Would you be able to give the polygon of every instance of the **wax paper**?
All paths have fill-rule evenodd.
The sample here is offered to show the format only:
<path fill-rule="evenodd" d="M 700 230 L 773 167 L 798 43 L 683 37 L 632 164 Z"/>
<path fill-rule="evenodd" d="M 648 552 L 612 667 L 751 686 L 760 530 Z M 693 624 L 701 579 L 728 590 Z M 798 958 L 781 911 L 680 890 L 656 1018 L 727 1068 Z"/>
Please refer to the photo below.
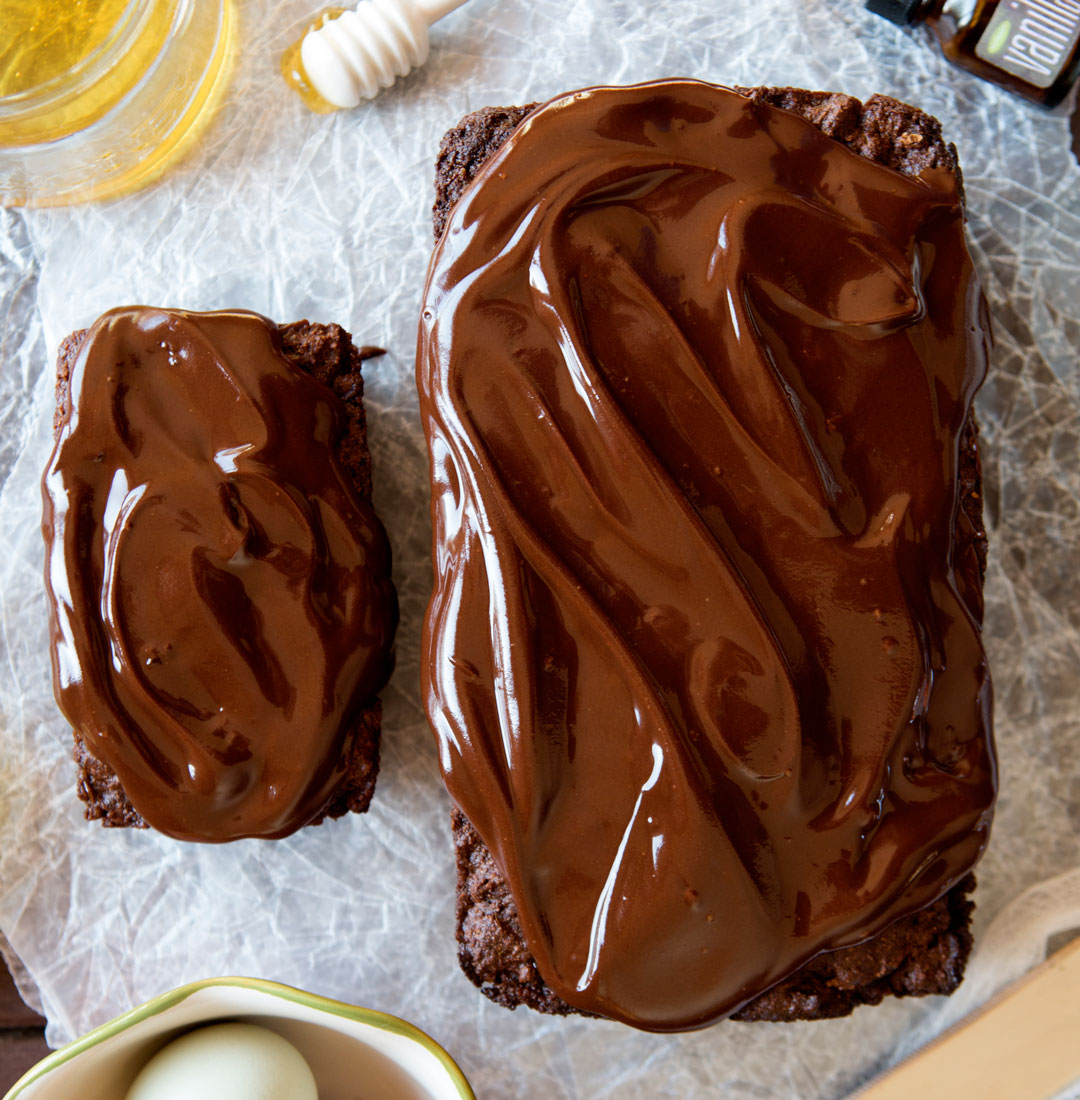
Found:
<path fill-rule="evenodd" d="M 152 188 L 106 205 L 0 213 L 0 931 L 25 966 L 19 980 L 49 1016 L 48 1040 L 57 1045 L 160 991 L 203 976 L 248 973 L 409 1017 L 443 1043 L 460 1062 L 481 1097 L 843 1097 L 953 1015 L 971 1008 L 1043 953 L 1047 937 L 1080 923 L 1080 628 L 1080 250 L 1080 167 L 1069 153 L 1068 106 L 1048 114 L 952 68 L 932 49 L 926 28 L 904 32 L 863 11 L 857 0 L 473 0 L 433 28 L 429 63 L 370 104 L 325 118 L 309 113 L 279 78 L 278 57 L 311 13 L 308 0 L 239 4 L 235 67 L 224 103 L 189 157 Z M 453 876 L 448 811 L 418 693 L 419 634 L 430 583 L 427 469 L 413 380 L 416 319 L 431 241 L 432 163 L 442 132 L 472 108 L 544 99 L 576 87 L 670 76 L 894 94 L 939 116 L 964 162 L 971 243 L 992 309 L 997 340 L 991 374 L 978 399 L 990 539 L 986 633 L 995 682 L 1002 790 L 991 845 L 980 867 L 976 929 L 985 944 L 955 998 L 887 1003 L 835 1022 L 787 1025 L 724 1024 L 682 1037 L 651 1036 L 609 1022 L 545 1017 L 491 1006 L 457 970 L 453 937 Z M 390 530 L 402 613 L 396 673 L 385 692 L 382 767 L 372 811 L 278 840 L 203 847 L 85 822 L 75 796 L 69 732 L 50 695 L 38 480 L 49 453 L 55 347 L 63 336 L 111 306 L 135 302 L 198 309 L 248 307 L 278 320 L 336 321 L 389 353 L 365 366 L 377 506 Z"/>

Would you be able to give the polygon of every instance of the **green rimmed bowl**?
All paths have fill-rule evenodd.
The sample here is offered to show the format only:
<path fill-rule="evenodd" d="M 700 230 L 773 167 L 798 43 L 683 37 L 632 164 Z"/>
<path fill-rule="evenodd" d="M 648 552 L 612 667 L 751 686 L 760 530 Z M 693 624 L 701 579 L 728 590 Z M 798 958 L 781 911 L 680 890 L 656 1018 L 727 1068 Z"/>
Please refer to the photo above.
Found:
<path fill-rule="evenodd" d="M 231 1019 L 257 1024 L 278 1033 L 295 1045 L 309 1062 L 319 1088 L 319 1100 L 431 1100 L 477 1100 L 458 1065 L 432 1038 L 405 1020 L 263 980 L 237 977 L 212 979 L 192 983 L 148 1001 L 51 1054 L 21 1078 L 3 1100 L 122 1100 L 137 1072 L 154 1053 L 178 1035 L 200 1025 Z"/>

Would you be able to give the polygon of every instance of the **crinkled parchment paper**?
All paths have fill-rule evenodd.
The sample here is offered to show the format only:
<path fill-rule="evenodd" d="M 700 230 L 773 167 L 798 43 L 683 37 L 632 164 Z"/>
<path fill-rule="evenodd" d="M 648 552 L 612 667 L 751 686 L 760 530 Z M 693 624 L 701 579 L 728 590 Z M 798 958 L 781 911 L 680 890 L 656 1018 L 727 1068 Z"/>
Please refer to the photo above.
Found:
<path fill-rule="evenodd" d="M 239 59 L 225 103 L 194 153 L 155 187 L 114 203 L 56 211 L 0 213 L 0 929 L 40 993 L 53 1044 L 67 1040 L 138 1002 L 191 979 L 234 972 L 275 979 L 414 1019 L 455 1054 L 481 1097 L 843 1097 L 898 1054 L 1034 961 L 1049 934 L 1079 922 L 1080 812 L 1080 421 L 1080 168 L 1068 152 L 1068 110 L 1046 114 L 948 67 L 919 30 L 904 34 L 863 11 L 858 0 L 474 0 L 434 28 L 430 62 L 370 105 L 328 118 L 310 115 L 277 76 L 278 56 L 310 13 L 309 0 L 240 4 Z M 448 807 L 418 696 L 418 637 L 430 583 L 427 469 L 412 376 L 418 306 L 429 252 L 432 162 L 442 132 L 471 108 L 544 99 L 573 87 L 678 75 L 741 84 L 776 83 L 901 96 L 937 114 L 960 149 L 968 189 L 970 237 L 996 322 L 994 369 L 979 398 L 991 544 L 986 632 L 996 686 L 1002 793 L 990 849 L 979 870 L 978 932 L 1030 887 L 1065 874 L 1009 908 L 955 998 L 885 1004 L 842 1021 L 793 1025 L 721 1025 L 701 1033 L 661 1038 L 600 1021 L 558 1020 L 493 1007 L 459 974 L 455 959 Z M 69 730 L 51 700 L 37 482 L 50 446 L 53 358 L 59 339 L 111 306 L 134 302 L 200 309 L 247 306 L 277 319 L 335 320 L 390 353 L 366 367 L 377 504 L 391 534 L 402 612 L 397 671 L 386 693 L 382 769 L 372 812 L 271 843 L 187 846 L 147 832 L 107 831 L 84 821 L 74 795 Z"/>

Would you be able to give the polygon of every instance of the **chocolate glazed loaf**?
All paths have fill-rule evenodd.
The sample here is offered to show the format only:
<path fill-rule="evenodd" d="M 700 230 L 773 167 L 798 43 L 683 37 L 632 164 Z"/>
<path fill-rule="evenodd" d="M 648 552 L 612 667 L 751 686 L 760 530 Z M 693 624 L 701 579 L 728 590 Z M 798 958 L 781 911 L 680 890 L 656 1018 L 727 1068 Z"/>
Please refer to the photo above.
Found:
<path fill-rule="evenodd" d="M 299 378 L 314 378 L 337 397 L 336 428 L 330 442 L 334 461 L 359 505 L 344 503 L 344 514 L 358 507 L 365 509 L 363 523 L 369 524 L 368 543 L 373 568 L 387 571 L 367 590 L 374 598 L 366 613 L 377 621 L 373 674 L 368 675 L 368 685 L 381 685 L 391 666 L 393 629 L 396 622 L 396 601 L 389 580 L 389 553 L 380 525 L 371 517 L 371 466 L 363 398 L 362 361 L 380 353 L 382 349 L 355 346 L 348 332 L 336 324 L 315 324 L 303 321 L 277 326 L 252 314 L 185 315 L 189 318 L 219 318 L 248 328 L 247 335 L 235 343 L 249 353 L 252 332 L 270 334 L 270 340 L 255 334 L 255 352 L 273 361 L 275 342 Z M 246 833 L 238 812 L 234 823 L 203 827 L 198 821 L 173 833 L 187 839 L 210 840 L 231 839 L 232 835 L 284 835 L 301 825 L 366 811 L 373 795 L 379 763 L 381 705 L 378 697 L 363 690 L 359 701 L 345 702 L 345 728 L 337 743 L 344 751 L 323 762 L 300 762 L 315 778 L 300 781 L 311 785 L 295 806 L 283 810 L 269 832 Z M 228 562 L 216 572 L 217 581 L 204 582 L 199 598 L 220 609 L 222 637 L 235 627 L 228 620 L 232 611 L 238 615 L 238 633 L 233 636 L 231 652 L 240 654 L 238 668 L 247 662 L 277 713 L 289 710 L 292 687 L 285 682 L 296 669 L 287 667 L 261 640 L 266 616 L 235 583 L 229 589 Z M 77 794 L 85 804 L 85 816 L 108 827 L 148 828 L 112 767 L 94 754 L 78 730 L 74 730 L 74 758 L 79 771 Z M 236 553 L 259 562 L 298 553 L 294 546 L 278 546 L 264 524 L 271 513 L 243 500 L 243 488 L 234 491 L 230 485 L 253 484 L 263 473 L 257 465 L 244 470 L 230 483 L 226 468 L 221 491 L 233 496 L 225 504 L 230 524 L 220 546 L 230 542 Z M 89 330 L 79 330 L 63 340 L 58 357 L 54 435 L 59 438 L 72 413 L 69 384 Z M 246 767 L 251 755 L 244 743 L 244 735 L 228 729 L 227 724 L 208 735 L 224 743 L 210 754 L 219 758 L 205 770 L 222 769 L 221 787 L 255 785 L 266 779 L 253 771 L 254 779 L 227 776 L 230 766 Z M 185 316 L 164 311 L 115 311 L 120 321 L 147 316 L 167 335 L 186 323 Z M 330 396 L 317 388 L 308 393 L 297 391 L 289 398 L 291 381 L 286 373 L 279 401 L 302 409 L 306 401 L 322 402 Z M 207 423 L 192 430 L 196 451 L 212 438 L 213 394 L 208 394 Z M 148 359 L 141 369 L 167 371 L 166 341 L 162 341 L 159 359 Z M 331 792 L 314 815 L 309 808 L 317 783 Z M 267 428 L 270 450 L 276 445 L 275 435 L 293 428 L 280 423 Z M 191 556 L 207 558 L 221 552 L 210 537 L 208 551 L 201 548 Z M 213 500 L 207 514 L 197 520 L 208 530 L 216 518 Z M 165 704 L 191 715 L 193 704 L 180 699 Z M 236 449 L 241 452 L 258 448 L 258 426 L 252 438 Z M 222 692 L 227 691 L 224 680 L 235 672 L 223 667 L 220 671 Z M 315 655 L 292 654 L 293 661 L 310 661 Z M 139 354 L 126 353 L 130 363 L 138 365 Z M 325 533 L 315 533 L 316 542 L 326 543 Z M 160 656 L 147 657 L 147 665 L 160 662 Z M 190 335 L 185 331 L 176 339 L 182 344 Z M 341 489 L 334 487 L 330 495 L 341 497 Z M 326 434 L 326 426 L 319 426 L 315 434 Z M 333 604 L 333 594 L 320 599 Z M 299 745 L 306 731 L 296 734 Z M 294 568 L 293 585 L 300 579 Z M 175 362 L 175 348 L 167 354 Z M 212 457 L 220 464 L 220 453 Z M 178 568 L 186 573 L 186 562 Z"/>
<path fill-rule="evenodd" d="M 969 925 L 974 876 L 964 873 L 985 843 L 995 778 L 988 724 L 989 690 L 984 661 L 977 655 L 971 714 L 973 749 L 961 763 L 968 741 L 947 747 L 935 766 L 972 779 L 974 811 L 967 816 L 979 843 L 969 846 L 950 887 L 922 900 L 860 942 L 821 951 L 736 1009 L 734 1019 L 784 1021 L 844 1016 L 860 1004 L 878 1004 L 885 995 L 916 996 L 951 993 L 960 981 L 971 944 Z M 518 910 L 504 874 L 463 812 L 455 809 L 452 819 L 458 874 L 457 931 L 461 969 L 492 1000 L 511 1009 L 522 1003 L 545 1013 L 589 1012 L 566 1002 L 547 986 L 525 942 Z M 791 89 L 736 89 L 752 102 L 790 110 L 862 157 L 910 177 L 946 172 L 963 195 L 954 147 L 943 142 L 939 122 L 914 108 L 879 95 L 863 104 L 849 96 Z M 454 207 L 476 175 L 537 105 L 485 109 L 468 116 L 444 137 L 438 157 L 433 225 L 438 242 Z M 954 478 L 960 507 L 955 510 L 952 538 L 956 588 L 973 622 L 981 621 L 986 542 L 981 516 L 980 472 L 975 418 L 968 412 L 957 434 Z M 484 675 L 457 655 L 435 657 L 442 640 L 429 615 L 426 639 L 433 660 L 449 659 L 470 684 Z M 428 400 L 424 363 L 417 363 L 422 402 Z M 513 304 L 502 305 L 507 325 L 515 324 Z M 985 322 L 984 305 L 978 300 L 975 320 Z M 468 490 L 455 482 L 455 501 Z M 429 690 L 429 717 L 438 704 Z M 426 339 L 422 325 L 421 356 Z"/>

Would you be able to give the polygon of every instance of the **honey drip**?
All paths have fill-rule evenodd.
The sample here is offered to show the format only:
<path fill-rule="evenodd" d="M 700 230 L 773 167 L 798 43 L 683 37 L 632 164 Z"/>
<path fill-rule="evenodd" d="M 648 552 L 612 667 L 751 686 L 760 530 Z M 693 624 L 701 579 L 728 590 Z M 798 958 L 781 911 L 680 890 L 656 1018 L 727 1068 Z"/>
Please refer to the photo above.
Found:
<path fill-rule="evenodd" d="M 301 46 L 308 33 L 322 26 L 327 22 L 338 17 L 349 9 L 345 7 L 331 7 L 320 12 L 316 18 L 306 26 L 303 32 L 282 54 L 280 68 L 286 83 L 296 92 L 307 107 L 313 112 L 319 114 L 328 114 L 339 109 L 325 99 L 309 82 L 301 60 Z"/>

